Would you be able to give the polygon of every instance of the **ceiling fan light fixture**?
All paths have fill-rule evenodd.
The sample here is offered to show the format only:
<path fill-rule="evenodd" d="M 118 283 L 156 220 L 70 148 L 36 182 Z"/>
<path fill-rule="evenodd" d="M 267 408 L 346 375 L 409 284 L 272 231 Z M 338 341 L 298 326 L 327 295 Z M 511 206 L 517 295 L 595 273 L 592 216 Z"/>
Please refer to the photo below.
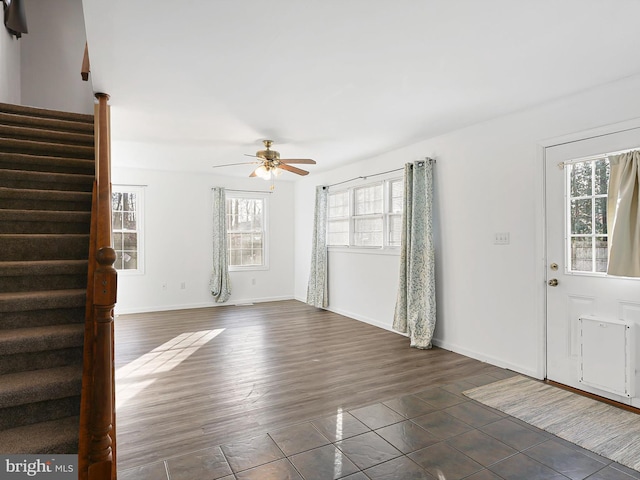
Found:
<path fill-rule="evenodd" d="M 255 170 L 255 174 L 261 178 L 268 180 L 271 178 L 271 174 L 269 170 L 265 165 L 261 165 Z"/>

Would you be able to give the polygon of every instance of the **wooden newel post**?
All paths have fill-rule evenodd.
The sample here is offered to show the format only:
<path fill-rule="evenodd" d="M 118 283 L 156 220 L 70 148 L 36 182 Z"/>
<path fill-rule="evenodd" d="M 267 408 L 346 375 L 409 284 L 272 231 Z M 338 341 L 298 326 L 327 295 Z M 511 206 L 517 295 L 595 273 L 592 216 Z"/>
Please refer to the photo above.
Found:
<path fill-rule="evenodd" d="M 116 293 L 117 273 L 113 265 L 116 259 L 116 253 L 112 247 L 102 247 L 97 252 L 96 259 L 98 264 L 94 277 L 94 300 L 95 340 L 94 383 L 92 393 L 92 415 L 90 431 L 90 448 L 89 452 L 90 476 L 93 465 L 106 474 L 105 469 L 112 470 L 112 442 L 113 394 L 112 390 L 113 382 L 112 342 L 113 338 L 113 313 L 116 301 Z"/>

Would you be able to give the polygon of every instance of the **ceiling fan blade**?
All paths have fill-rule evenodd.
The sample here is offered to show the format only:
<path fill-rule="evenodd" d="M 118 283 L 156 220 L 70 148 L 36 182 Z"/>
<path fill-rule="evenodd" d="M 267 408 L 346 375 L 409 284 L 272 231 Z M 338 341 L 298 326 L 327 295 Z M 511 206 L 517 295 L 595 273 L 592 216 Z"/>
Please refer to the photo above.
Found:
<path fill-rule="evenodd" d="M 234 166 L 252 164 L 256 164 L 261 162 L 241 162 L 239 163 L 234 163 L 218 165 L 213 165 L 212 168 L 217 168 L 230 166 Z"/>
<path fill-rule="evenodd" d="M 279 167 L 278 168 L 300 175 L 306 175 L 310 172 L 285 164 L 281 164 L 277 166 Z"/>
<path fill-rule="evenodd" d="M 311 159 L 279 159 L 280 163 L 289 164 L 316 164 L 316 161 Z"/>

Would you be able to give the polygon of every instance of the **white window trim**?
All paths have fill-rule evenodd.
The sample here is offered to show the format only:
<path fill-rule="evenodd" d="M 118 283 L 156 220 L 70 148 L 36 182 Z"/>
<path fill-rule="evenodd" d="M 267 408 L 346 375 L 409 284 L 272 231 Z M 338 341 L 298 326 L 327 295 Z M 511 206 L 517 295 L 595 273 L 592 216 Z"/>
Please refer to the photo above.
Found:
<path fill-rule="evenodd" d="M 234 266 L 230 265 L 228 267 L 230 272 L 253 271 L 264 271 L 269 270 L 269 239 L 270 235 L 269 224 L 269 193 L 251 192 L 226 192 L 226 199 L 234 198 L 251 199 L 263 199 L 263 265 Z M 225 216 L 226 214 L 226 204 L 225 206 Z M 227 233 L 227 242 L 228 240 L 228 231 Z"/>
<path fill-rule="evenodd" d="M 329 192 L 330 195 L 344 192 L 348 192 L 349 198 L 349 245 L 328 245 L 328 251 L 345 252 L 365 254 L 375 254 L 400 256 L 400 245 L 389 245 L 389 229 L 390 217 L 397 214 L 391 212 L 390 182 L 403 179 L 396 175 L 383 178 L 384 179 L 369 182 Z M 383 220 L 383 242 L 382 246 L 362 246 L 354 244 L 354 228 L 355 218 L 378 217 L 381 216 Z M 378 184 L 383 184 L 383 214 L 359 215 L 355 216 L 355 190 L 359 188 Z M 340 217 L 334 219 L 347 219 L 347 217 Z M 328 217 L 327 222 L 331 221 Z"/>
<path fill-rule="evenodd" d="M 130 276 L 145 275 L 145 253 L 146 249 L 145 240 L 145 226 L 144 222 L 145 200 L 145 187 L 140 185 L 130 185 L 114 184 L 112 187 L 112 193 L 135 193 L 137 201 L 136 210 L 137 217 L 136 222 L 138 227 L 137 232 L 138 234 L 137 269 L 121 269 L 117 270 L 119 276 L 123 275 Z M 112 235 L 113 233 L 113 225 L 112 227 Z M 111 242 L 113 245 L 113 238 Z"/>

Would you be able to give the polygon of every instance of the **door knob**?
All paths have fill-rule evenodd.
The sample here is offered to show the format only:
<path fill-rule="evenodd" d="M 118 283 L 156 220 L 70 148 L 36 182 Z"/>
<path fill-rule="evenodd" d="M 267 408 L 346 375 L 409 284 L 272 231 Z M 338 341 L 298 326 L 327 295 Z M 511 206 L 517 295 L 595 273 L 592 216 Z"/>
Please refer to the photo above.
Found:
<path fill-rule="evenodd" d="M 548 285 L 554 287 L 558 285 L 558 280 L 554 278 L 548 281 Z"/>

